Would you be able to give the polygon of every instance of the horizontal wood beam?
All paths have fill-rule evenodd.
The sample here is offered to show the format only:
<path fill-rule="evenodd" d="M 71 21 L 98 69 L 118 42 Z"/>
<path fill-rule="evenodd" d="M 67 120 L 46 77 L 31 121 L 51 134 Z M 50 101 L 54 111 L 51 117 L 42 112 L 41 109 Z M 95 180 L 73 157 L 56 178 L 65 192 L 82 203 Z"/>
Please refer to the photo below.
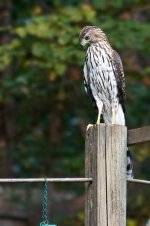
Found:
<path fill-rule="evenodd" d="M 144 142 L 150 141 L 150 126 L 146 126 L 148 127 L 143 127 L 134 129 L 128 130 L 128 133 L 127 142 L 129 146 L 135 144 L 143 143 Z"/>

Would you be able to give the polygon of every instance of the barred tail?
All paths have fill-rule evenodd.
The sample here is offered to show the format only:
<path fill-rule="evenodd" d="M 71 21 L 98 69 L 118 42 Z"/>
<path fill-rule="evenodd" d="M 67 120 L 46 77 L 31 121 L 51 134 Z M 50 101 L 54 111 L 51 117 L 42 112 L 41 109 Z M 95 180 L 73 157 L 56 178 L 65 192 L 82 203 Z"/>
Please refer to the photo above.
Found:
<path fill-rule="evenodd" d="M 127 149 L 127 179 L 133 179 L 134 176 L 133 171 L 133 166 L 131 154 L 128 148 Z"/>

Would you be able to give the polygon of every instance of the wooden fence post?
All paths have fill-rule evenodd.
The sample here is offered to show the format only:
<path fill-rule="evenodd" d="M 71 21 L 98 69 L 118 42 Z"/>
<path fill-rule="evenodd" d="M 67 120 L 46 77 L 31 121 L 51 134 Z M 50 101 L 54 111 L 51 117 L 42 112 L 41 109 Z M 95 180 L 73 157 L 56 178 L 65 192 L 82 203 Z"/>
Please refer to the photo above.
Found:
<path fill-rule="evenodd" d="M 99 125 L 94 125 L 89 128 L 86 134 L 85 157 L 85 177 L 92 177 L 94 181 L 90 184 L 86 182 L 85 208 L 85 226 L 126 226 L 126 158 L 127 136 L 127 130 L 125 126 L 115 125 L 109 125 L 101 124 Z"/>

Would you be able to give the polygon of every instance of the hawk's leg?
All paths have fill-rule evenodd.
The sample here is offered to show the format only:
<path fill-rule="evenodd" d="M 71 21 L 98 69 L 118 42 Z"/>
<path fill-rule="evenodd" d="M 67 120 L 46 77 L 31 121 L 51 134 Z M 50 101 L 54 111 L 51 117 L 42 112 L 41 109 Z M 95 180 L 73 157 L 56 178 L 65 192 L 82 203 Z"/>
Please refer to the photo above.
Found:
<path fill-rule="evenodd" d="M 111 119 L 112 124 L 115 124 L 116 114 L 116 112 L 114 108 L 112 110 L 112 121 Z"/>
<path fill-rule="evenodd" d="M 98 108 L 98 116 L 96 124 L 100 124 L 101 115 L 103 106 L 103 102 L 102 102 L 98 100 L 96 103 Z"/>

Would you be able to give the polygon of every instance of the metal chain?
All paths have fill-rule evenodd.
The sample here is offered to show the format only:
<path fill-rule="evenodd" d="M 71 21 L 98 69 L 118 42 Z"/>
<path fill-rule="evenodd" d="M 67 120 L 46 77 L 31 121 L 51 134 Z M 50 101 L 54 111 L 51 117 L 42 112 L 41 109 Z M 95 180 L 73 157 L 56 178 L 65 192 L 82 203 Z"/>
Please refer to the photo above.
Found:
<path fill-rule="evenodd" d="M 57 226 L 55 225 L 49 224 L 48 221 L 48 182 L 46 178 L 45 181 L 42 197 L 42 223 L 41 221 L 40 226 Z"/>
<path fill-rule="evenodd" d="M 42 205 L 42 225 L 47 224 L 48 226 L 48 182 L 46 178 L 45 180 L 44 189 L 43 190 L 42 203 L 43 207 Z"/>

